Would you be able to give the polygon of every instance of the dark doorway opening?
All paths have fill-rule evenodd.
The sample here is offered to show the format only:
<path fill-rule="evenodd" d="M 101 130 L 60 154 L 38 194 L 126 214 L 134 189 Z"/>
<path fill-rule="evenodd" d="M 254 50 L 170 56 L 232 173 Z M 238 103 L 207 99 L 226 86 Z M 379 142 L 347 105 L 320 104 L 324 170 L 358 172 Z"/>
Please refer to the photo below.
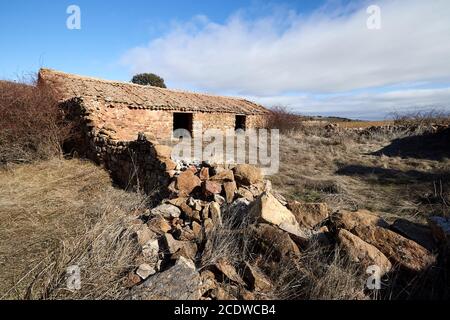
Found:
<path fill-rule="evenodd" d="M 246 130 L 246 116 L 242 115 L 236 115 L 235 124 L 235 130 L 241 129 L 242 130 Z"/>
<path fill-rule="evenodd" d="M 173 131 L 177 130 L 178 129 L 184 129 L 188 131 L 191 135 L 192 137 L 193 121 L 193 114 L 191 113 L 174 113 L 173 116 Z"/>

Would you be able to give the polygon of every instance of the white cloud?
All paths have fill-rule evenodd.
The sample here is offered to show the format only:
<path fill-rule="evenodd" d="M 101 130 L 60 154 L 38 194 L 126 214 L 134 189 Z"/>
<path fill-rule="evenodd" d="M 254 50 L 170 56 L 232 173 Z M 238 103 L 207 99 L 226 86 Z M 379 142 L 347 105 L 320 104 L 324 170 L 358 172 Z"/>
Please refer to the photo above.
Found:
<path fill-rule="evenodd" d="M 213 92 L 253 96 L 260 101 L 264 97 L 279 97 L 278 103 L 290 98 L 287 94 L 334 93 L 396 85 L 408 86 L 418 82 L 430 85 L 450 81 L 450 0 L 414 0 L 408 1 L 392 0 L 378 2 L 381 9 L 381 30 L 368 30 L 366 26 L 368 15 L 366 11 L 367 5 L 360 4 L 359 9 L 336 11 L 323 8 L 307 16 L 290 11 L 268 17 L 253 19 L 246 18 L 244 14 L 236 14 L 223 24 L 214 23 L 203 16 L 196 17 L 186 23 L 176 25 L 167 33 L 144 46 L 133 48 L 124 54 L 122 61 L 133 72 L 151 71 L 160 74 L 174 87 L 193 88 Z M 414 102 L 414 91 L 404 90 L 405 96 L 394 92 L 384 95 L 376 95 L 374 102 L 386 106 L 386 100 L 393 102 Z M 344 98 L 340 97 L 328 98 L 328 102 L 360 105 L 360 95 Z M 304 105 L 309 109 L 320 106 L 320 104 Z M 315 101 L 307 98 L 307 103 Z"/>
<path fill-rule="evenodd" d="M 389 118 L 393 112 L 405 113 L 415 110 L 433 110 L 450 112 L 450 87 L 446 88 L 430 89 L 405 89 L 379 93 L 368 93 L 350 94 L 328 95 L 318 97 L 313 95 L 290 95 L 266 96 L 262 97 L 258 96 L 247 96 L 247 98 L 267 106 L 287 106 L 290 110 L 309 115 L 330 115 L 349 117 L 354 119 L 373 120 Z"/>

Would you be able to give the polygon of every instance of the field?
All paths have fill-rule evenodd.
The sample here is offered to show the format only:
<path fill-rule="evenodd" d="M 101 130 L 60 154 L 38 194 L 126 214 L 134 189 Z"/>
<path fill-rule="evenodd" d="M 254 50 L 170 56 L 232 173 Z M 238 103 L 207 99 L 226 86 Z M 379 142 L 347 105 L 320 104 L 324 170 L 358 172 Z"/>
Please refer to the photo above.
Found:
<path fill-rule="evenodd" d="M 366 128 L 374 126 L 376 127 L 383 126 L 393 125 L 395 121 L 391 121 L 387 120 L 385 121 L 351 121 L 333 122 L 336 124 L 340 127 L 343 128 Z"/>
<path fill-rule="evenodd" d="M 341 209 L 355 210 L 359 208 L 380 212 L 387 217 L 402 217 L 423 222 L 427 216 L 434 214 L 441 215 L 448 214 L 450 201 L 448 173 L 450 169 L 450 160 L 445 138 L 441 144 L 429 143 L 420 136 L 410 137 L 406 133 L 388 134 L 373 134 L 369 136 L 360 136 L 349 133 L 327 135 L 319 130 L 314 133 L 294 132 L 283 135 L 280 143 L 281 165 L 280 172 L 270 178 L 276 188 L 288 198 L 314 202 L 326 201 L 334 210 Z"/>
<path fill-rule="evenodd" d="M 138 194 L 125 192 L 114 187 L 105 171 L 87 161 L 52 158 L 30 164 L 10 165 L 0 170 L 0 216 L 2 220 L 0 253 L 1 259 L 0 298 L 123 298 L 126 292 L 127 274 L 137 266 L 135 259 L 138 249 L 127 233 L 127 227 L 145 207 L 146 198 Z M 377 212 L 389 220 L 399 217 L 423 223 L 429 215 L 448 215 L 450 199 L 448 180 L 450 161 L 444 150 L 432 147 L 439 154 L 419 153 L 402 157 L 394 154 L 409 151 L 399 148 L 412 145 L 407 134 L 376 134 L 369 136 L 360 136 L 353 134 L 329 134 L 320 128 L 308 131 L 297 131 L 283 134 L 281 141 L 281 166 L 279 174 L 269 177 L 274 187 L 287 198 L 312 202 L 326 202 L 332 210 L 365 208 Z M 307 268 L 306 275 L 301 275 L 301 297 L 311 299 L 347 299 L 366 298 L 359 290 L 361 283 L 351 266 L 341 261 L 336 261 L 325 269 L 323 263 L 313 251 L 304 253 L 303 261 Z M 89 285 L 74 294 L 60 289 L 60 284 L 65 281 L 64 274 L 72 260 L 84 265 L 83 278 Z M 280 283 L 271 298 L 293 298 L 287 290 L 292 283 Z M 396 153 L 392 151 L 393 144 L 396 148 Z M 406 144 L 399 143 L 406 139 Z"/>

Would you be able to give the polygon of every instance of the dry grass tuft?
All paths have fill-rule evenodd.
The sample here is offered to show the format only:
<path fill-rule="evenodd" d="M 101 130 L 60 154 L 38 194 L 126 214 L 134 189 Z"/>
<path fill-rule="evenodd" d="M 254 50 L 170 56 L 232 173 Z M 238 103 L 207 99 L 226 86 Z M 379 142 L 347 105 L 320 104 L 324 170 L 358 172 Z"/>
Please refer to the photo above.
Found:
<path fill-rule="evenodd" d="M 124 223 L 133 211 L 142 207 L 144 200 L 141 196 L 113 188 L 107 172 L 89 162 L 74 160 L 53 160 L 32 164 L 12 166 L 9 170 L 0 170 L 0 217 L 2 224 L 0 231 L 0 252 L 2 271 L 0 275 L 0 294 L 2 298 L 16 298 L 65 297 L 64 292 L 55 290 L 61 282 L 63 273 L 68 264 L 80 264 L 83 274 L 86 280 L 82 292 L 77 293 L 77 297 L 99 298 L 116 296 L 115 287 L 111 285 L 126 267 L 130 266 L 134 252 L 126 234 L 122 234 Z M 110 288 L 104 288 L 104 283 L 109 283 Z"/>

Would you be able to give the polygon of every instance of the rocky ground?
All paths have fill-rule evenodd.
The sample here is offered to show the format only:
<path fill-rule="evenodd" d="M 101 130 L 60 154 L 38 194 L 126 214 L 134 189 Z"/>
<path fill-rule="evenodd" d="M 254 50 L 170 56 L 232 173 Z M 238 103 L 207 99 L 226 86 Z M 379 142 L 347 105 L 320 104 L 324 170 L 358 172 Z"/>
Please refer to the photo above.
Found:
<path fill-rule="evenodd" d="M 446 291 L 442 286 L 438 288 L 435 281 L 445 268 L 446 248 L 448 244 L 450 222 L 447 218 L 431 217 L 428 225 L 420 225 L 400 219 L 391 224 L 379 216 L 366 210 L 351 211 L 343 210 L 334 211 L 324 203 L 309 203 L 298 201 L 289 201 L 272 189 L 271 183 L 263 179 L 259 169 L 248 165 L 238 165 L 234 167 L 211 166 L 204 164 L 199 166 L 189 165 L 173 174 L 172 195 L 158 206 L 137 217 L 132 226 L 142 251 L 139 267 L 129 274 L 130 299 L 254 299 L 283 298 L 283 293 L 297 298 L 295 282 L 305 273 L 305 256 L 314 248 L 316 255 L 323 255 L 323 262 L 330 256 L 343 255 L 349 270 L 356 267 L 358 276 L 364 275 L 369 267 L 375 266 L 375 272 L 382 277 L 384 287 L 375 294 L 361 283 L 361 287 L 353 286 L 352 298 L 366 299 L 381 295 L 401 295 L 403 291 L 413 294 L 419 280 L 423 282 L 419 293 L 423 295 Z M 285 273 L 280 284 L 280 268 Z"/>

